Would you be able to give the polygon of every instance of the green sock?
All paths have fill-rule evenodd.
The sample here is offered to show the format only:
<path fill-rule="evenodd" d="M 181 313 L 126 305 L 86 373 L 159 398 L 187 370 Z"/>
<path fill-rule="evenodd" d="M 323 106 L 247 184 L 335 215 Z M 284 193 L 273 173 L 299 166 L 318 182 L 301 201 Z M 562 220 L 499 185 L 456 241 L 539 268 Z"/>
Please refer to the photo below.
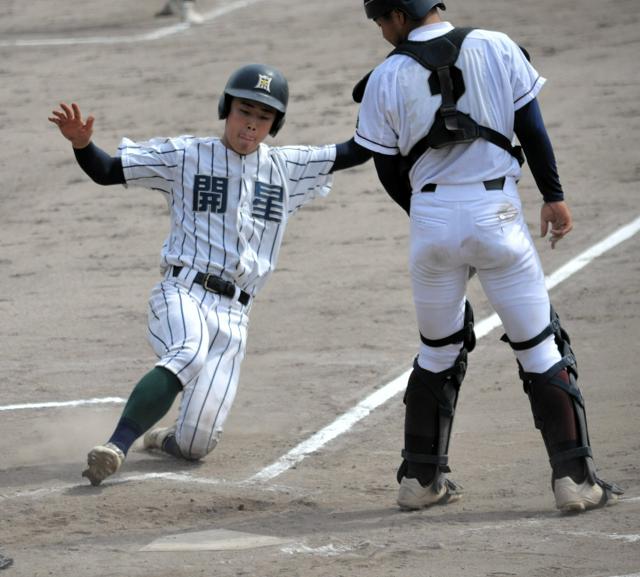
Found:
<path fill-rule="evenodd" d="M 132 392 L 129 398 L 114 432 L 109 441 L 117 446 L 126 454 L 137 438 L 149 429 L 169 411 L 178 393 L 182 390 L 182 386 L 178 378 L 171 372 L 163 368 L 155 367 L 141 379 Z"/>
<path fill-rule="evenodd" d="M 166 415 L 178 394 L 182 391 L 182 384 L 176 376 L 165 368 L 155 367 L 144 376 L 135 387 L 131 394 L 123 411 L 122 418 L 138 425 L 141 431 L 145 432 Z"/>

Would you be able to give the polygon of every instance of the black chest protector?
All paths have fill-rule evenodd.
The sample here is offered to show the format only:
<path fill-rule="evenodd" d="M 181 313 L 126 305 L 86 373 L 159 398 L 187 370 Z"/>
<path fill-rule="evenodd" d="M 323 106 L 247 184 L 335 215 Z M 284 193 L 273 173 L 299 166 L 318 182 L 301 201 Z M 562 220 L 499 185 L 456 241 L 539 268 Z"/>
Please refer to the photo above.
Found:
<path fill-rule="evenodd" d="M 477 139 L 482 138 L 507 151 L 522 165 L 525 160 L 520 146 L 513 146 L 506 136 L 488 127 L 479 125 L 471 116 L 458 110 L 456 104 L 465 91 L 465 86 L 462 71 L 455 66 L 463 40 L 474 28 L 455 28 L 446 34 L 428 41 L 405 41 L 387 56 L 401 54 L 411 57 L 421 65 L 432 72 L 429 78 L 429 88 L 432 95 L 441 94 L 442 104 L 436 113 L 433 125 L 428 134 L 415 144 L 406 158 L 412 166 L 428 148 L 436 149 L 466 143 L 471 143 Z M 361 102 L 370 73 L 354 87 L 353 97 L 356 102 Z"/>

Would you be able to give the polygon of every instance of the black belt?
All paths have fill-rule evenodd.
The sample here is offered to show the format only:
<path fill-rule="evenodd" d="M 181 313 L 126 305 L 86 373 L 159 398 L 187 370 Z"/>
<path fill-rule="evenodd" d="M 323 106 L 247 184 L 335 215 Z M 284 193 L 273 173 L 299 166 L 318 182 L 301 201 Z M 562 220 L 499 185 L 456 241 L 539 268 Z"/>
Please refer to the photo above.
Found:
<path fill-rule="evenodd" d="M 484 186 L 487 191 L 496 190 L 502 190 L 506 181 L 506 177 L 503 177 L 495 179 L 482 182 Z M 438 184 L 432 183 L 427 183 L 422 187 L 421 192 L 435 192 Z"/>
<path fill-rule="evenodd" d="M 236 286 L 231 282 L 214 275 L 197 272 L 194 278 L 194 282 L 201 285 L 207 290 L 211 292 L 232 298 L 235 296 Z M 237 300 L 243 305 L 247 305 L 252 297 L 249 294 L 241 289 Z M 172 276 L 177 277 L 181 271 L 183 267 L 177 266 L 172 266 Z"/>

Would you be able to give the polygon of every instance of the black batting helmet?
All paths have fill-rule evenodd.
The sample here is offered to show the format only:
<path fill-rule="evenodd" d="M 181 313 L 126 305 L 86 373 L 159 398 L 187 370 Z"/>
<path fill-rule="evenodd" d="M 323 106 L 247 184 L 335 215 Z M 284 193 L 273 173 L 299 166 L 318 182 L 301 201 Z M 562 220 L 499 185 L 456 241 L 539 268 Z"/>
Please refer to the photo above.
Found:
<path fill-rule="evenodd" d="M 274 137 L 284 124 L 289 94 L 287 80 L 281 72 L 273 67 L 261 64 L 251 64 L 242 67 L 232 73 L 227 82 L 224 91 L 219 100 L 218 109 L 219 118 L 223 119 L 228 116 L 231 104 L 231 99 L 235 97 L 257 102 L 268 106 L 278 111 L 270 132 Z"/>
<path fill-rule="evenodd" d="M 445 10 L 447 6 L 440 0 L 364 0 L 364 6 L 366 14 L 369 19 L 376 19 L 396 9 L 400 10 L 406 13 L 409 18 L 413 20 L 419 20 L 425 17 L 432 8 L 437 7 Z"/>

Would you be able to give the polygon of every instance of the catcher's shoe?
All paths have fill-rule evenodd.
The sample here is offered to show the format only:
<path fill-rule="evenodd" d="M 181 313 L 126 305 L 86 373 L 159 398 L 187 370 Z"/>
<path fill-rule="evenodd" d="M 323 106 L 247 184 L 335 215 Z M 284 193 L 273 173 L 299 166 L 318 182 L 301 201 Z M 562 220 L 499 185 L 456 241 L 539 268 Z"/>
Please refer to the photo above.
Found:
<path fill-rule="evenodd" d="M 112 443 L 108 443 L 94 447 L 89 453 L 87 459 L 88 463 L 88 467 L 82 474 L 82 476 L 88 478 L 93 486 L 97 486 L 105 479 L 118 471 L 125 459 L 125 456 L 121 449 Z"/>
<path fill-rule="evenodd" d="M 406 510 L 414 510 L 423 508 L 438 504 L 445 504 L 459 500 L 462 496 L 461 487 L 441 474 L 428 486 L 422 486 L 418 480 L 414 478 L 403 477 L 401 481 L 398 495 L 397 502 L 401 509 Z"/>
<path fill-rule="evenodd" d="M 583 483 L 577 484 L 569 477 L 562 477 L 562 478 L 554 480 L 553 485 L 556 507 L 563 512 L 581 512 L 589 509 L 593 509 L 615 504 L 618 500 L 618 495 L 622 494 L 622 490 L 618 487 L 600 480 L 593 485 L 587 478 Z"/>
<path fill-rule="evenodd" d="M 145 434 L 143 440 L 143 446 L 145 450 L 163 450 L 163 446 L 167 438 L 171 435 L 175 435 L 176 430 L 176 426 L 174 425 L 170 427 L 159 427 L 152 429 Z"/>

